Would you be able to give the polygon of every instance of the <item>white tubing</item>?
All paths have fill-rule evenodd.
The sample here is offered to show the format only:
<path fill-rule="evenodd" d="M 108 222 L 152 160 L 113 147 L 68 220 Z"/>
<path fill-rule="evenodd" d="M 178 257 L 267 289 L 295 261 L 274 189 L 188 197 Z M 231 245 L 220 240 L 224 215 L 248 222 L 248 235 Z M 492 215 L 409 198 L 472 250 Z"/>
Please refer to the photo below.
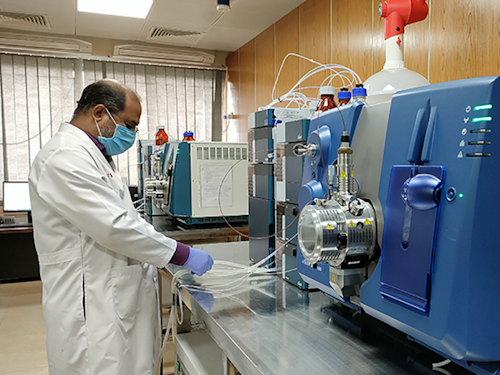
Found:
<path fill-rule="evenodd" d="M 326 85 L 330 85 L 334 78 L 339 77 L 342 81 L 342 87 L 354 87 L 355 84 L 362 82 L 359 76 L 352 70 L 344 66 L 337 64 L 322 64 L 316 61 L 294 53 L 289 53 L 283 60 L 277 75 L 272 92 L 273 101 L 266 106 L 260 108 L 264 109 L 273 107 L 280 102 L 289 101 L 297 104 L 301 108 L 307 108 L 309 107 L 308 103 L 298 99 L 296 96 L 297 92 L 307 88 L 300 87 L 302 83 L 314 75 L 326 71 L 331 72 L 323 82 L 320 87 Z M 278 98 L 275 97 L 277 83 L 280 77 L 282 70 L 287 59 L 292 56 L 294 56 L 305 60 L 317 65 L 303 76 L 299 80 L 288 92 Z"/>
<path fill-rule="evenodd" d="M 434 369 L 438 368 L 443 367 L 451 363 L 451 360 L 448 359 L 441 362 L 435 363 L 432 364 L 432 368 Z"/>
<path fill-rule="evenodd" d="M 213 279 L 213 283 L 207 282 L 202 286 L 185 284 L 180 285 L 180 277 L 192 273 L 186 269 L 180 270 L 174 274 L 171 284 L 171 288 L 172 294 L 177 296 L 175 303 L 171 307 L 166 331 L 161 348 L 160 353 L 155 365 L 155 374 L 159 375 L 166 345 L 171 333 L 173 338 L 175 338 L 176 330 L 176 323 L 182 324 L 184 318 L 183 314 L 181 288 L 185 288 L 187 291 L 219 294 L 222 296 L 227 297 L 226 293 L 236 290 L 248 280 L 251 276 L 267 276 L 276 272 L 276 269 L 264 268 L 260 267 L 277 254 L 278 251 L 295 238 L 299 234 L 295 234 L 282 245 L 272 253 L 257 263 L 251 266 L 246 266 L 239 264 L 226 261 L 215 260 L 213 269 L 204 274 L 201 278 L 208 279 Z M 239 275 L 241 276 L 228 282 L 225 281 L 221 282 L 225 277 Z M 243 305 L 249 308 L 250 312 L 256 313 L 240 300 Z M 179 315 L 177 308 L 181 310 Z M 215 282 L 218 278 L 220 282 Z"/>

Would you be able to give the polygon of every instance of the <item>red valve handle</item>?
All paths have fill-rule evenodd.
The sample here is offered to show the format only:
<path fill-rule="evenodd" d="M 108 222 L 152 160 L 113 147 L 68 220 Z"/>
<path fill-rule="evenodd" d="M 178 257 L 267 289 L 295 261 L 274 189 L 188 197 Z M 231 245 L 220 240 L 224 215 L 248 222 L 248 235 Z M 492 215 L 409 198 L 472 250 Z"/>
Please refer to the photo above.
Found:
<path fill-rule="evenodd" d="M 428 6 L 424 0 L 387 0 L 379 5 L 379 13 L 380 17 L 385 18 L 385 40 L 396 35 L 404 33 L 404 27 L 409 24 L 423 20 L 427 17 L 428 11 Z"/>

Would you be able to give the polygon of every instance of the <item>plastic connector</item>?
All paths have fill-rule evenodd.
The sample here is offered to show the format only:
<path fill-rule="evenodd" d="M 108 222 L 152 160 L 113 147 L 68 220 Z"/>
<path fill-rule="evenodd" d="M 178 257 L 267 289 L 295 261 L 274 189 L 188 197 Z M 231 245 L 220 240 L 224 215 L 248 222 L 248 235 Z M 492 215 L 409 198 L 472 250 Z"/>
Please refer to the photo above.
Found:
<path fill-rule="evenodd" d="M 385 18 L 385 39 L 404 33 L 404 27 L 409 24 L 423 20 L 427 17 L 428 11 L 428 6 L 424 0 L 387 0 L 379 5 L 379 13 L 380 17 Z"/>

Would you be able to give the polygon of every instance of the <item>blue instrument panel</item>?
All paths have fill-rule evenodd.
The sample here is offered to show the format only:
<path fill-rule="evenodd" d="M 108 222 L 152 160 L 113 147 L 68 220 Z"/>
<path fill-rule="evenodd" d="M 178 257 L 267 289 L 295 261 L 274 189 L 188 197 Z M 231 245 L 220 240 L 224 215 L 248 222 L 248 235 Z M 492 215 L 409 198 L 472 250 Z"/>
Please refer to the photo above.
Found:
<path fill-rule="evenodd" d="M 498 163 L 496 159 L 500 142 L 500 77 L 482 77 L 472 79 L 443 83 L 399 92 L 393 96 L 387 130 L 379 193 L 385 219 L 381 258 L 372 276 L 362 285 L 360 299 L 364 310 L 375 317 L 405 332 L 415 340 L 454 360 L 474 363 L 482 369 L 500 361 L 500 302 L 495 292 L 500 282 L 500 243 L 498 239 L 500 207 Z M 426 181 L 435 192 L 435 206 L 429 196 L 420 196 L 419 189 L 413 190 L 411 183 L 405 182 L 420 174 L 433 175 L 439 182 Z M 492 368 L 500 369 L 499 363 Z"/>

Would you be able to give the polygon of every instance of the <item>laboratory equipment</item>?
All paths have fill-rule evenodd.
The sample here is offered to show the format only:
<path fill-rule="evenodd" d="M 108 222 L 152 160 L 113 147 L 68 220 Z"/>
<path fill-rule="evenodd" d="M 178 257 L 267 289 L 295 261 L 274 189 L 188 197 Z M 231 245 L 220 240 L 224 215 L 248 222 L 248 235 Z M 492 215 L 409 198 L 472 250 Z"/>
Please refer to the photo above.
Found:
<path fill-rule="evenodd" d="M 300 288 L 307 288 L 307 284 L 302 279 L 296 269 L 297 243 L 297 235 L 298 195 L 301 183 L 302 160 L 295 157 L 292 152 L 293 146 L 298 143 L 304 143 L 306 139 L 311 109 L 270 108 L 249 115 L 249 143 L 250 147 L 249 190 L 249 209 L 250 258 L 254 263 L 259 261 L 278 249 L 278 254 L 276 258 L 276 266 L 281 277 Z"/>
<path fill-rule="evenodd" d="M 494 192 L 500 181 L 496 172 L 495 151 L 500 140 L 495 132 L 500 101 L 500 76 L 482 77 L 431 85 L 424 79 L 406 69 L 402 60 L 402 33 L 406 24 L 425 18 L 427 6 L 423 0 L 406 1 L 390 0 L 381 5 L 380 14 L 386 17 L 386 33 L 387 61 L 384 70 L 367 80 L 367 103 L 359 101 L 320 114 L 311 121 L 306 145 L 296 149 L 296 154 L 305 158 L 299 204 L 301 211 L 298 224 L 299 247 L 297 268 L 305 281 L 352 309 L 366 313 L 405 333 L 409 338 L 477 374 L 498 374 L 500 370 L 500 321 L 498 317 L 499 302 L 492 294 L 500 280 L 498 271 L 499 245 L 495 235 L 500 200 Z"/>
<path fill-rule="evenodd" d="M 306 290 L 307 286 L 296 269 L 297 247 L 298 243 L 297 234 L 297 226 L 299 210 L 298 199 L 302 178 L 303 158 L 297 158 L 292 151 L 295 146 L 305 144 L 310 122 L 307 118 L 277 124 L 275 128 L 276 157 L 275 182 L 275 193 L 276 248 L 278 252 L 276 259 L 280 276 L 294 285 Z"/>
<path fill-rule="evenodd" d="M 307 145 L 301 151 L 305 156 L 302 186 L 299 197 L 301 212 L 298 225 L 299 237 L 298 270 L 305 281 L 348 306 L 367 313 L 404 332 L 413 340 L 478 374 L 496 374 L 500 369 L 500 321 L 498 317 L 498 301 L 491 294 L 500 281 L 498 270 L 499 246 L 495 237 L 499 200 L 493 192 L 500 181 L 496 172 L 495 151 L 500 140 L 494 130 L 500 101 L 500 77 L 483 77 L 414 88 L 396 93 L 391 101 L 370 105 L 355 102 L 319 115 L 320 128 L 311 120 Z"/>
<path fill-rule="evenodd" d="M 209 142 L 193 141 L 169 142 L 160 146 L 154 145 L 152 141 L 142 139 L 139 143 L 140 179 L 139 187 L 143 189 L 144 207 L 144 212 L 147 219 L 151 221 L 155 218 L 170 217 L 185 225 L 225 224 L 226 221 L 230 223 L 246 223 L 248 214 L 247 171 L 248 167 L 248 148 L 246 143 Z"/>
<path fill-rule="evenodd" d="M 274 231 L 275 227 L 274 214 L 274 184 L 273 180 L 274 168 L 274 158 L 273 127 L 276 121 L 274 109 L 268 109 L 258 112 L 249 114 L 248 119 L 249 163 L 248 177 L 249 211 L 249 255 L 252 262 L 256 263 L 274 251 Z"/>

